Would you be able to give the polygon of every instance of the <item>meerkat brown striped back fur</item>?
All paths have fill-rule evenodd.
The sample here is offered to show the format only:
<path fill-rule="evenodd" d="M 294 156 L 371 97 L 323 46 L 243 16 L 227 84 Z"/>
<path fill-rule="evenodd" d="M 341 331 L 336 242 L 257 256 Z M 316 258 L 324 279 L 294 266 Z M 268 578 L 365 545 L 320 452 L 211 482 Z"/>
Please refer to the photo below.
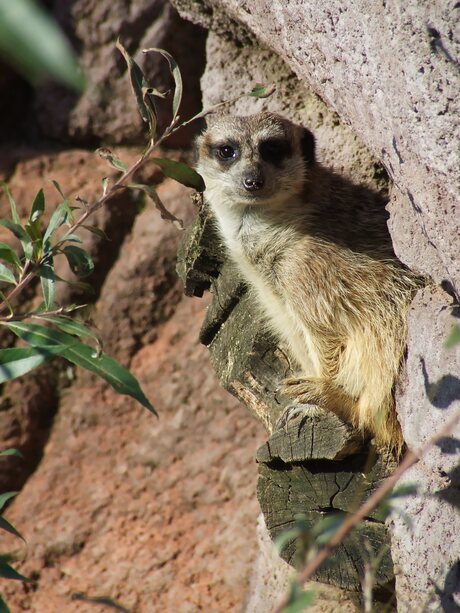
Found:
<path fill-rule="evenodd" d="M 275 336 L 281 341 L 297 364 L 298 376 L 285 381 L 285 392 L 298 402 L 314 405 L 335 412 L 348 422 L 374 436 L 378 445 L 400 450 L 403 442 L 394 407 L 393 389 L 403 356 L 406 339 L 406 314 L 412 297 L 420 282 L 411 272 L 403 268 L 394 255 L 386 223 L 387 216 L 382 198 L 368 188 L 355 185 L 315 162 L 315 139 L 308 130 L 272 113 L 265 112 L 248 117 L 211 116 L 206 130 L 198 139 L 198 170 L 206 184 L 205 198 L 215 215 L 220 233 L 230 256 L 254 294 Z"/>

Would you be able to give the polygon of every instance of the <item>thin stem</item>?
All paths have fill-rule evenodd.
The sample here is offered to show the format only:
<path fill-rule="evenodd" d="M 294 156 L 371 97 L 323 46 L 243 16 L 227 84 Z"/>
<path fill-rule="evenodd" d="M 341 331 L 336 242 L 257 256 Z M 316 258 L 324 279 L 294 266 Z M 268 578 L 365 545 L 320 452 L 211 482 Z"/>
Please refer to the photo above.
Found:
<path fill-rule="evenodd" d="M 331 554 L 334 549 L 344 540 L 349 533 L 358 523 L 371 514 L 378 505 L 392 490 L 400 478 L 409 468 L 415 464 L 440 440 L 451 433 L 456 424 L 460 421 L 460 411 L 457 411 L 446 423 L 443 428 L 426 442 L 417 456 L 412 450 L 408 450 L 399 466 L 394 471 L 379 487 L 361 506 L 358 510 L 345 521 L 333 536 L 325 547 L 320 550 L 316 554 L 298 575 L 297 580 L 300 585 L 302 585 L 311 578 L 312 575 Z M 272 612 L 275 613 L 281 613 L 288 604 L 289 598 L 285 597 Z"/>

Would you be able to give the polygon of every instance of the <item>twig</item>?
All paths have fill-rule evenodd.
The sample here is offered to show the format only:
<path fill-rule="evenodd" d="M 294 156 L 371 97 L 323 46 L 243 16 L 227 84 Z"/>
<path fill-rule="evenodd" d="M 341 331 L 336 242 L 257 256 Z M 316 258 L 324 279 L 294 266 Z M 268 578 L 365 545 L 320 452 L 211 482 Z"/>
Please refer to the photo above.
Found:
<path fill-rule="evenodd" d="M 410 450 L 407 451 L 401 463 L 394 471 L 362 505 L 354 514 L 347 518 L 330 540 L 306 565 L 302 571 L 298 574 L 297 581 L 301 586 L 310 579 L 312 575 L 331 554 L 334 549 L 341 543 L 355 526 L 372 512 L 385 497 L 385 496 L 391 492 L 399 479 L 409 468 L 415 464 L 440 440 L 451 433 L 456 424 L 460 421 L 460 411 L 457 411 L 446 423 L 440 431 L 428 440 L 422 448 L 418 455 Z M 281 613 L 289 602 L 289 597 L 285 597 L 277 606 L 272 613 Z"/>

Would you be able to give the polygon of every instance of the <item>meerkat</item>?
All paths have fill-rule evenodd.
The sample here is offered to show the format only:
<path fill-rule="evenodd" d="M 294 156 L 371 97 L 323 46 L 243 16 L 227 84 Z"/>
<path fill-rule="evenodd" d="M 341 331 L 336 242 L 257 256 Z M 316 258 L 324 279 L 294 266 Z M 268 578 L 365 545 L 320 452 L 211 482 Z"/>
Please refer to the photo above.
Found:
<path fill-rule="evenodd" d="M 298 375 L 283 382 L 286 393 L 297 402 L 333 411 L 345 420 L 374 437 L 377 445 L 401 450 L 403 441 L 394 406 L 394 386 L 405 350 L 407 309 L 421 281 L 395 258 L 386 222 L 387 216 L 382 197 L 368 188 L 353 184 L 315 161 L 315 139 L 310 131 L 275 114 L 264 112 L 249 117 L 210 116 L 206 130 L 198 139 L 198 170 L 206 184 L 205 199 L 215 216 L 220 234 L 231 258 L 254 294 L 276 339 L 281 340 L 298 367 Z"/>

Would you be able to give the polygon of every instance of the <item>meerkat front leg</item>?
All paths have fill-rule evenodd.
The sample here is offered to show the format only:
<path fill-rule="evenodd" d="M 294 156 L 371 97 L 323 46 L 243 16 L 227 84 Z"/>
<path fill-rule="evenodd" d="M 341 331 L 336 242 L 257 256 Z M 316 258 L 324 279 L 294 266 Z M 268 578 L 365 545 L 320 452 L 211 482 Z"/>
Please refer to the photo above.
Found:
<path fill-rule="evenodd" d="M 326 379 L 307 377 L 290 377 L 282 381 L 282 388 L 284 393 L 300 405 L 305 406 L 315 405 L 323 409 L 331 411 L 335 413 L 340 417 L 348 417 L 357 403 L 357 399 L 353 398 L 342 388 L 333 382 Z"/>

